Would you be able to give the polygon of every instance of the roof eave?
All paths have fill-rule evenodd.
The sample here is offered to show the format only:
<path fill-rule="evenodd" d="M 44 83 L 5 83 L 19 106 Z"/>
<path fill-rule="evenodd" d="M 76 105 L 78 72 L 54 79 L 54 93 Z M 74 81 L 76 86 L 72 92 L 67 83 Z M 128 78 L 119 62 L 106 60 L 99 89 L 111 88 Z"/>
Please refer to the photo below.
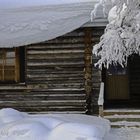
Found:
<path fill-rule="evenodd" d="M 94 19 L 94 21 L 92 22 L 90 21 L 84 24 L 82 27 L 104 27 L 108 24 L 108 20 L 105 18 L 101 18 L 99 19 Z"/>

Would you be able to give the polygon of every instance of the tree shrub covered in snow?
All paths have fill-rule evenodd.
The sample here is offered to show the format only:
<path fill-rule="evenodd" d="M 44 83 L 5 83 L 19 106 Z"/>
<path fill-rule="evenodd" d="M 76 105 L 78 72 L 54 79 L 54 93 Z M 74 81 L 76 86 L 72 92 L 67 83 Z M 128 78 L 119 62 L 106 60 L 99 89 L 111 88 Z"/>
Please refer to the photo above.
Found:
<path fill-rule="evenodd" d="M 100 69 L 103 66 L 108 68 L 111 65 L 116 65 L 120 64 L 124 68 L 127 64 L 127 60 L 130 55 L 135 54 L 140 54 L 140 0 L 101 0 L 104 5 L 105 1 L 112 2 L 113 7 L 110 11 L 108 17 L 109 24 L 107 26 L 104 33 L 101 38 L 99 44 L 95 45 L 93 48 L 93 54 L 100 57 L 99 61 L 94 65 L 99 66 Z"/>

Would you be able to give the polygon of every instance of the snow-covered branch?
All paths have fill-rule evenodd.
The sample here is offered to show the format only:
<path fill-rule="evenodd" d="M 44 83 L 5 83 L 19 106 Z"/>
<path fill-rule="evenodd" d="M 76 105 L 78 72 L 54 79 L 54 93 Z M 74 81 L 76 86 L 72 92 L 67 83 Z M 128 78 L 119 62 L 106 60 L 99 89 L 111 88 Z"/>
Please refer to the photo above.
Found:
<path fill-rule="evenodd" d="M 100 57 L 100 60 L 95 64 L 98 65 L 101 69 L 103 65 L 108 68 L 110 64 L 111 65 L 115 65 L 119 64 L 123 67 L 127 65 L 127 60 L 129 56 L 135 53 L 136 54 L 140 54 L 140 1 L 138 0 L 120 0 L 114 1 L 112 0 L 112 2 L 115 6 L 110 10 L 108 17 L 109 23 L 106 28 L 104 33 L 101 38 L 99 44 L 95 45 L 93 48 L 93 54 Z M 106 0 L 101 0 L 104 1 Z"/>

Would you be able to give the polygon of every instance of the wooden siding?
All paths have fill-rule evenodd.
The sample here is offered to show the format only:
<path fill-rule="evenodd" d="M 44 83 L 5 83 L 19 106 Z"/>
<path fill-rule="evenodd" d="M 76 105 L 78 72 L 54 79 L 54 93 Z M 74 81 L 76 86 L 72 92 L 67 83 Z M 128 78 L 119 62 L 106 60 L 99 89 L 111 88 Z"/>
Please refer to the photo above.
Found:
<path fill-rule="evenodd" d="M 92 92 L 90 100 L 91 99 L 90 105 L 89 103 L 91 109 L 90 110 L 91 114 L 99 114 L 98 98 L 99 96 L 100 86 L 102 79 L 102 71 L 100 70 L 96 67 L 94 65 L 98 60 L 99 58 L 93 55 L 92 58 Z M 104 33 L 104 28 L 106 27 L 99 27 L 97 28 L 92 28 L 92 41 L 91 45 L 92 44 L 91 46 L 93 46 L 98 43 L 99 43 L 101 35 Z"/>
<path fill-rule="evenodd" d="M 48 41 L 44 43 L 33 45 L 27 47 L 27 84 L 34 88 L 30 92 L 30 94 L 36 95 L 37 93 L 38 97 L 33 99 L 33 100 L 40 99 L 39 106 L 44 108 L 40 109 L 47 112 L 58 112 L 79 113 L 85 113 L 86 111 L 86 96 L 84 90 L 84 47 L 85 49 L 84 40 L 84 34 L 81 29 L 77 31 L 73 32 L 66 35 L 62 37 L 60 37 L 54 40 Z"/>
<path fill-rule="evenodd" d="M 55 39 L 42 43 L 26 46 L 26 66 L 25 73 L 26 75 L 25 80 L 25 84 L 13 85 L 0 85 L 0 108 L 7 107 L 12 107 L 21 111 L 24 111 L 32 113 L 85 113 L 94 114 L 98 108 L 97 103 L 99 91 L 99 87 L 101 80 L 101 72 L 96 68 L 94 68 L 93 62 L 97 61 L 97 59 L 92 57 L 92 46 L 99 41 L 99 37 L 103 32 L 103 28 L 95 29 L 97 28 L 82 28 Z"/>

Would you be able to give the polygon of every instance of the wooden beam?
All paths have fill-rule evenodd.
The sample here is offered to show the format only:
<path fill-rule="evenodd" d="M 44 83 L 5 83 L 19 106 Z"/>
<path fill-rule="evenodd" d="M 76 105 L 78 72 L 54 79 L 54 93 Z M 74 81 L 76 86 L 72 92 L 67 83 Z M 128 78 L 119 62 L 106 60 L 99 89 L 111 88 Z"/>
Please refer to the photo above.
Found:
<path fill-rule="evenodd" d="M 90 28 L 85 28 L 85 90 L 88 98 L 88 96 L 90 96 L 92 89 L 92 33 Z"/>
<path fill-rule="evenodd" d="M 15 81 L 18 82 L 20 78 L 20 74 L 19 69 L 20 71 L 19 58 L 19 48 L 15 48 Z"/>

